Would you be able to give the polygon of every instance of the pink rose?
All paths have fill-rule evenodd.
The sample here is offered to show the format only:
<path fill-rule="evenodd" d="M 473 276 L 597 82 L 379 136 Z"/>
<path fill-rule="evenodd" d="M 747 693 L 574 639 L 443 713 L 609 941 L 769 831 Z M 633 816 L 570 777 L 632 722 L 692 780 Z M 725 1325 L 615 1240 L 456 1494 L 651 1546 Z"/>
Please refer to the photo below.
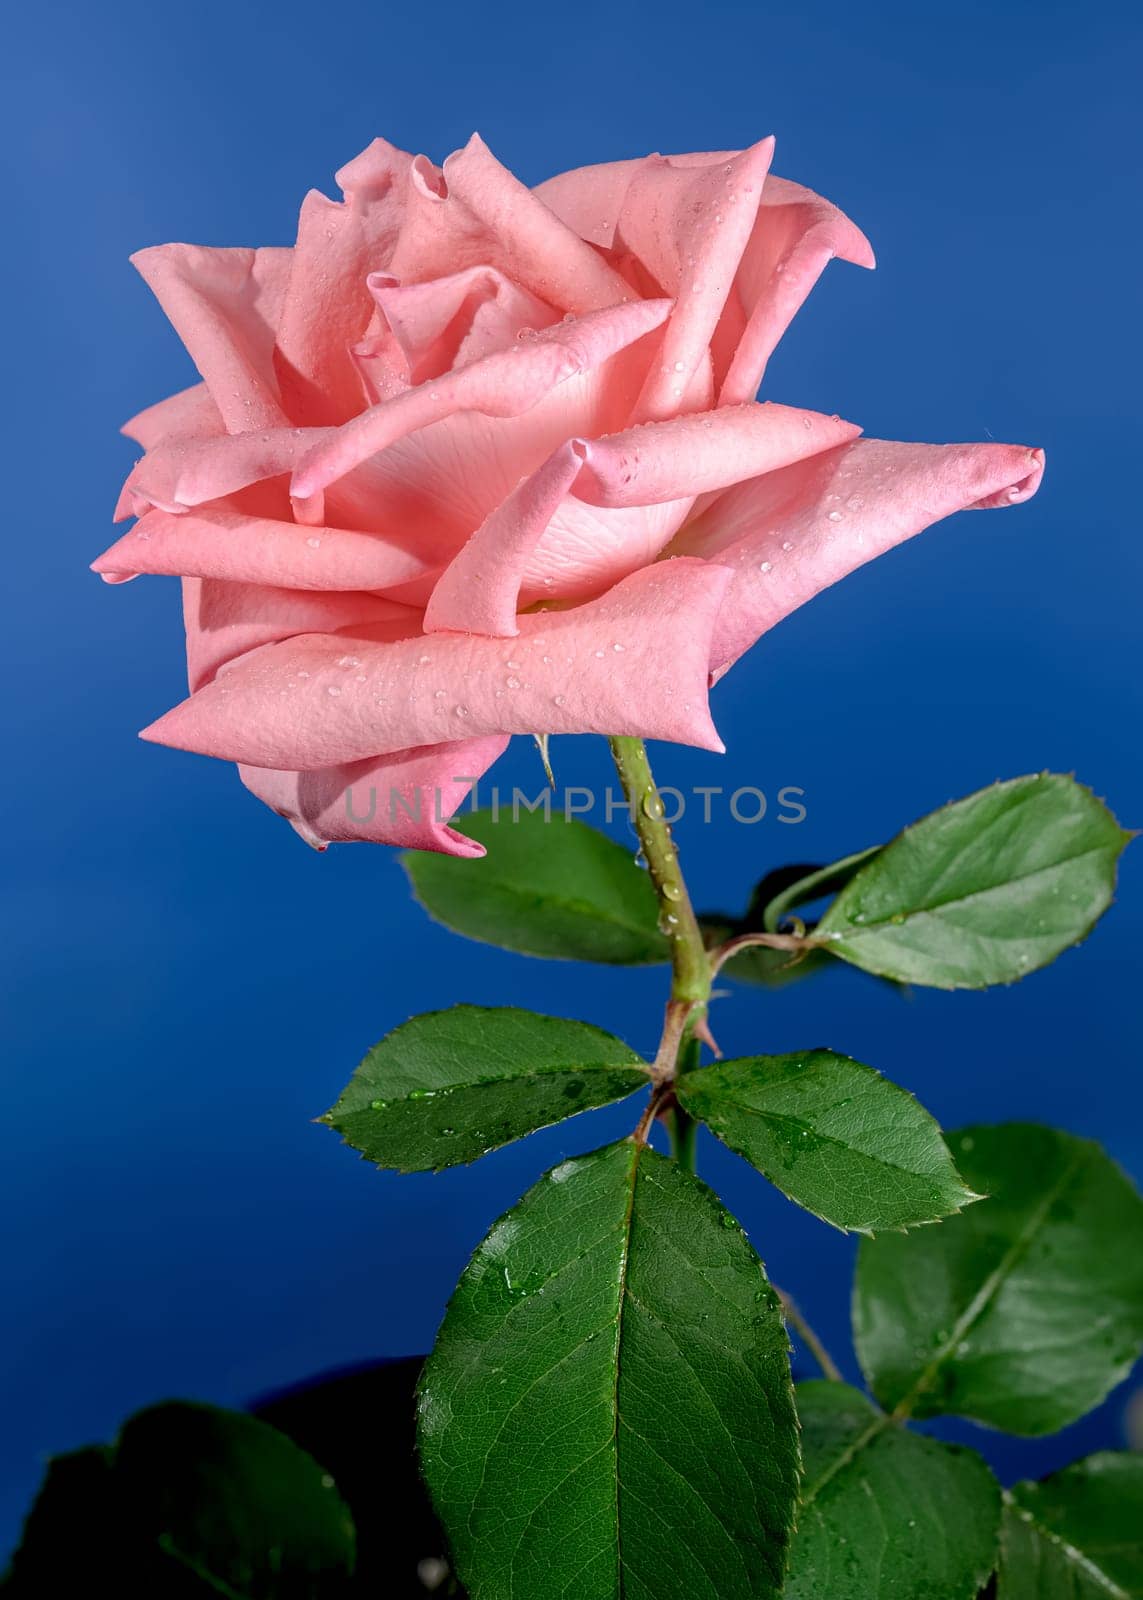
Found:
<path fill-rule="evenodd" d="M 708 710 L 708 688 L 765 630 L 854 568 L 955 510 L 1027 500 L 1041 481 L 1042 452 L 1000 444 L 929 446 L 863 440 L 848 421 L 754 400 L 771 351 L 832 256 L 872 267 L 869 243 L 838 210 L 806 189 L 769 175 L 772 139 L 741 152 L 651 157 L 570 171 L 528 190 L 475 137 L 440 168 L 378 140 L 337 175 L 345 200 L 306 196 L 293 249 L 156 246 L 133 258 L 187 347 L 203 381 L 139 414 L 124 430 L 146 450 L 127 480 L 119 510 L 140 520 L 93 565 L 110 582 L 149 572 L 183 577 L 191 696 L 144 731 L 145 738 L 237 762 L 243 782 L 315 845 L 363 838 L 475 856 L 481 849 L 444 823 L 514 733 L 630 734 L 722 749 Z"/>

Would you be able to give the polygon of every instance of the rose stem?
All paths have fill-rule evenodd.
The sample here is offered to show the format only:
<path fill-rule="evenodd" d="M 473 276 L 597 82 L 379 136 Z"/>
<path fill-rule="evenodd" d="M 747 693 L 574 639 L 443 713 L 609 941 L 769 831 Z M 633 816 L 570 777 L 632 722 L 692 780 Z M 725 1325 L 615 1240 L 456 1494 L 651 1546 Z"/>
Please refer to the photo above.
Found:
<path fill-rule="evenodd" d="M 711 989 L 712 977 L 710 961 L 685 883 L 642 739 L 617 735 L 608 741 L 660 908 L 660 927 L 669 942 L 672 968 L 671 1002 L 687 1007 L 687 1022 L 674 1063 L 667 1064 L 671 1076 L 697 1067 L 702 1046 L 690 1030 L 704 1016 Z M 666 1116 L 674 1159 L 687 1170 L 695 1170 L 695 1125 L 686 1112 L 674 1104 Z"/>

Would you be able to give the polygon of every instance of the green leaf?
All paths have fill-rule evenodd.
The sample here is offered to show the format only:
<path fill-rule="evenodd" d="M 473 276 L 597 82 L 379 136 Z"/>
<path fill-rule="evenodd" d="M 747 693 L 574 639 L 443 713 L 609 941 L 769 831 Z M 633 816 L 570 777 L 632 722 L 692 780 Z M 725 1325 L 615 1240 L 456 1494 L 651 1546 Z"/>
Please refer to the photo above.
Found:
<path fill-rule="evenodd" d="M 625 1097 L 649 1082 L 648 1072 L 633 1051 L 609 1033 L 585 1023 L 544 1016 L 518 1009 L 459 1005 L 448 1010 L 422 1015 L 397 1028 L 369 1052 L 335 1106 L 324 1118 L 361 1154 L 381 1167 L 407 1172 L 435 1169 L 472 1161 L 494 1148 L 575 1114 Z"/>
<path fill-rule="evenodd" d="M 1020 1482 L 1007 1494 L 1003 1526 L 997 1600 L 1136 1600 L 1143 1595 L 1143 1455 L 1105 1451 L 1084 1459 L 1040 1482 Z"/>
<path fill-rule="evenodd" d="M 496 822 L 489 811 L 476 813 L 453 825 L 487 846 L 488 856 L 475 861 L 421 852 L 406 852 L 401 858 L 418 899 L 434 919 L 469 937 L 530 955 L 625 965 L 666 962 L 669 944 L 658 928 L 658 904 L 648 876 L 636 866 L 633 854 L 580 820 L 521 811 L 515 821 L 504 812 Z"/>
<path fill-rule="evenodd" d="M 26 1518 L 20 1543 L 0 1591 L 6 1596 L 82 1595 L 100 1575 L 114 1575 L 120 1582 L 125 1564 L 120 1553 L 124 1538 L 119 1523 L 122 1509 L 115 1496 L 111 1450 L 96 1445 L 50 1458 L 40 1490 Z"/>
<path fill-rule="evenodd" d="M 807 1470 L 784 1600 L 968 1600 L 973 1600 L 993 1570 L 1000 1509 L 1000 1491 L 986 1464 L 975 1454 L 892 1426 L 859 1392 L 843 1384 L 814 1380 L 796 1389 Z"/>
<path fill-rule="evenodd" d="M 990 1197 L 936 1227 L 905 1237 L 884 1236 L 861 1244 L 855 1284 L 854 1329 L 860 1364 L 882 1404 L 924 1416 L 955 1413 L 1016 1434 L 1035 1435 L 1054 1431 L 1081 1417 L 1127 1374 L 1143 1343 L 1143 1202 L 1127 1178 L 1095 1143 L 1031 1123 L 968 1128 L 948 1138 L 955 1162 L 967 1184 Z"/>
<path fill-rule="evenodd" d="M 865 862 L 878 853 L 880 845 L 826 866 L 793 864 L 772 870 L 756 884 L 746 914 L 739 919 L 718 911 L 698 915 L 708 949 L 745 934 L 778 931 L 795 908 L 837 892 Z M 722 965 L 721 976 L 770 988 L 780 988 L 807 977 L 829 965 L 830 957 L 822 949 L 810 947 L 795 955 L 790 952 L 756 944 L 743 949 Z"/>
<path fill-rule="evenodd" d="M 791 913 L 800 906 L 837 893 L 848 884 L 860 869 L 881 852 L 882 846 L 873 846 L 826 866 L 785 869 L 785 880 L 770 893 L 769 889 L 779 874 L 771 874 L 756 887 L 751 909 L 760 923 L 761 931 L 778 932 Z"/>
<path fill-rule="evenodd" d="M 462 1276 L 421 1382 L 419 1428 L 424 1473 L 472 1600 L 557 1593 L 580 1600 L 652 1596 L 659 1600 L 751 1600 L 779 1595 L 797 1492 L 799 1453 L 785 1330 L 777 1298 L 743 1233 L 705 1186 L 672 1162 L 629 1140 L 557 1166 L 494 1226 Z"/>
<path fill-rule="evenodd" d="M 815 936 L 823 938 L 830 953 L 879 976 L 944 988 L 976 988 L 1015 980 L 1044 965 L 1087 934 L 1112 900 L 1117 859 L 1129 838 L 1103 804 L 1070 777 L 1045 773 L 1002 782 L 938 810 L 905 830 L 858 871 L 817 925 Z"/>
<path fill-rule="evenodd" d="M 724 1143 L 751 1162 L 791 1199 L 836 1227 L 864 1232 L 900 1228 L 940 1219 L 978 1197 L 961 1182 L 936 1122 L 912 1096 L 869 1067 L 825 1049 L 800 1053 L 725 1061 L 679 1078 L 676 1093 L 685 1109 L 710 1127 Z"/>
<path fill-rule="evenodd" d="M 137 1413 L 125 1425 L 115 1445 L 105 1450 L 90 1449 L 53 1461 L 12 1566 L 8 1592 L 35 1594 L 72 1592 L 70 1574 L 83 1574 L 82 1592 L 161 1595 L 167 1600 L 221 1595 L 231 1600 L 321 1600 L 347 1593 L 354 1562 L 354 1531 L 350 1517 L 330 1478 L 312 1458 L 269 1425 L 249 1416 L 192 1403 L 170 1402 Z"/>

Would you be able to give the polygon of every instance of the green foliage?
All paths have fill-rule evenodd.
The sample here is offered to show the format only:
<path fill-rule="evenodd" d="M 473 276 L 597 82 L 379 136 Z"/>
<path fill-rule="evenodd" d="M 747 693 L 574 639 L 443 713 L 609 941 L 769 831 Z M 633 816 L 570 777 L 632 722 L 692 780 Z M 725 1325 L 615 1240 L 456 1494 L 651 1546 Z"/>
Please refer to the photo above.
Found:
<path fill-rule="evenodd" d="M 863 1369 L 881 1404 L 923 1416 L 957 1414 L 1021 1435 L 1052 1432 L 1079 1418 L 1125 1376 L 1143 1344 L 1143 1201 L 1119 1168 L 1094 1143 L 1034 1124 L 968 1128 L 948 1139 L 958 1169 L 974 1190 L 990 1196 L 952 1219 L 906 1238 L 887 1236 L 861 1243 L 854 1295 L 854 1337 Z"/>
<path fill-rule="evenodd" d="M 976 1196 L 962 1184 L 936 1123 L 912 1096 L 865 1065 L 827 1050 L 727 1061 L 681 1077 L 676 1090 L 681 1104 L 800 1205 L 839 1228 L 868 1232 L 934 1221 L 955 1212 Z"/>
<path fill-rule="evenodd" d="M 1000 1510 L 999 1488 L 984 1462 L 971 1451 L 951 1447 L 893 1426 L 859 1392 L 844 1384 L 815 1381 L 798 1385 L 797 1398 L 805 1459 L 805 1475 L 784 1600 L 973 1600 L 993 1570 Z"/>
<path fill-rule="evenodd" d="M 14 1597 L 106 1591 L 114 1594 L 163 1596 L 163 1600 L 198 1600 L 221 1595 L 233 1600 L 323 1600 L 346 1592 L 354 1561 L 354 1529 L 349 1515 L 330 1478 L 311 1457 L 269 1425 L 245 1415 L 196 1404 L 170 1402 L 140 1412 L 127 1422 L 113 1447 L 88 1449 L 55 1459 L 30 1517 L 4 1589 Z"/>
<path fill-rule="evenodd" d="M 858 870 L 815 928 L 831 953 L 874 974 L 907 982 L 953 989 L 1011 982 L 1048 963 L 1087 934 L 1112 900 L 1118 857 L 1129 838 L 1103 804 L 1071 777 L 1046 773 L 1002 782 L 947 806 L 914 823 Z"/>
<path fill-rule="evenodd" d="M 649 1083 L 646 1069 L 634 1053 L 615 1037 L 589 1024 L 538 1015 L 521 1009 L 462 1006 L 420 1016 L 397 1028 L 369 1052 L 335 1106 L 324 1118 L 361 1154 L 381 1167 L 407 1172 L 442 1168 L 471 1160 L 517 1138 L 579 1112 L 623 1098 Z"/>
<path fill-rule="evenodd" d="M 535 1130 L 647 1089 L 634 1137 L 556 1166 L 492 1227 L 461 1278 L 418 1386 L 417 1423 L 423 1474 L 472 1600 L 976 1600 L 998 1565 L 996 1600 L 1139 1600 L 1143 1595 L 1143 1457 L 1101 1455 L 1004 1496 L 977 1455 L 909 1431 L 906 1421 L 953 1413 L 1024 1435 L 1049 1432 L 1077 1420 L 1124 1376 L 1143 1344 L 1143 1201 L 1106 1154 L 1091 1142 L 1033 1124 L 970 1128 L 948 1138 L 915 1098 L 856 1060 L 827 1049 L 701 1064 L 711 948 L 743 935 L 782 936 L 783 949 L 751 947 L 726 962 L 726 973 L 777 987 L 840 958 L 886 981 L 958 988 L 1013 981 L 1084 936 L 1109 903 L 1125 834 L 1104 806 L 1072 779 L 1048 773 L 996 785 L 925 817 L 893 841 L 825 866 L 789 866 L 761 879 L 742 918 L 710 913 L 697 928 L 639 741 L 612 741 L 651 874 L 623 847 L 575 819 L 477 814 L 462 825 L 489 850 L 479 862 L 410 852 L 403 859 L 417 896 L 435 919 L 468 936 L 531 955 L 618 964 L 673 962 L 672 998 L 653 1065 L 596 1026 L 516 1009 L 461 1005 L 411 1019 L 372 1048 L 324 1121 L 376 1166 L 411 1173 L 462 1164 Z M 317 1463 L 267 1424 L 206 1407 L 170 1404 L 132 1418 L 113 1447 L 82 1450 L 53 1462 L 4 1589 L 18 1598 L 106 1587 L 171 1600 L 337 1600 L 351 1582 L 355 1533 L 347 1510 Z M 863 1232 L 852 1306 L 857 1354 L 879 1405 L 839 1381 L 792 1389 L 782 1304 L 739 1226 L 691 1171 L 699 1120 L 800 1205 L 835 1227 Z M 675 1160 L 656 1154 L 644 1140 L 656 1112 L 671 1127 Z M 791 1304 L 790 1318 L 827 1375 L 837 1369 Z M 808 930 L 792 914 L 833 899 Z"/>
<path fill-rule="evenodd" d="M 536 956 L 625 965 L 660 963 L 668 959 L 668 943 L 658 927 L 658 904 L 648 876 L 637 867 L 631 852 L 579 820 L 522 811 L 514 821 L 508 812 L 494 822 L 491 812 L 479 812 L 458 823 L 460 830 L 484 844 L 489 852 L 483 859 L 471 860 L 412 851 L 401 857 L 417 897 L 434 919 L 473 939 Z"/>
<path fill-rule="evenodd" d="M 1039 1483 L 1021 1482 L 1006 1496 L 996 1600 L 1136 1600 L 1143 1595 L 1143 1455 L 1105 1452 L 1086 1458 Z"/>
<path fill-rule="evenodd" d="M 797 909 L 820 899 L 839 893 L 861 869 L 880 853 L 882 846 L 873 846 L 828 865 L 809 868 L 789 869 L 781 876 L 772 873 L 756 887 L 747 918 L 764 931 L 779 932 Z"/>
<path fill-rule="evenodd" d="M 792 865 L 772 870 L 755 885 L 746 913 L 740 919 L 718 911 L 702 915 L 700 920 L 708 948 L 748 934 L 778 931 L 790 912 L 810 902 L 838 892 L 861 864 L 876 853 L 876 848 L 827 866 Z M 758 945 L 742 949 L 721 967 L 723 976 L 776 989 L 811 975 L 829 964 L 829 957 L 819 949 L 808 949 L 794 957 L 791 952 Z"/>
<path fill-rule="evenodd" d="M 423 1377 L 418 1418 L 424 1472 L 472 1599 L 560 1594 L 587 1600 L 654 1595 L 659 1600 L 736 1600 L 779 1595 L 796 1499 L 799 1453 L 786 1337 L 777 1300 L 740 1228 L 698 1180 L 644 1146 L 627 1140 L 555 1168 L 492 1228 L 459 1282 Z"/>

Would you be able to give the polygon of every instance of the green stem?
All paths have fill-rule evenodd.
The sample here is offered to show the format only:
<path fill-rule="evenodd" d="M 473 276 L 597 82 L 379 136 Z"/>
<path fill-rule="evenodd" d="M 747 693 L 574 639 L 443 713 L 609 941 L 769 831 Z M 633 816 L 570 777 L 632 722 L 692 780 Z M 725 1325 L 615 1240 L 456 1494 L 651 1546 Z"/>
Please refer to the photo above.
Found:
<path fill-rule="evenodd" d="M 660 907 L 660 928 L 668 939 L 672 964 L 671 1007 L 657 1063 L 667 1081 L 679 1073 L 693 1070 L 699 1063 L 702 1046 L 691 1030 L 704 1016 L 712 985 L 712 966 L 678 861 L 678 857 L 642 739 L 618 735 L 608 741 Z M 697 1124 L 677 1103 L 665 1115 L 673 1158 L 686 1170 L 694 1172 Z M 680 1031 L 677 1024 L 680 1011 L 685 1020 Z"/>
<path fill-rule="evenodd" d="M 681 1106 L 676 1104 L 668 1115 L 667 1123 L 673 1157 L 680 1166 L 693 1174 L 696 1170 L 696 1148 L 698 1124 Z M 699 1067 L 701 1060 L 701 1042 L 689 1032 L 685 1032 L 677 1055 L 677 1072 L 680 1076 Z"/>
<path fill-rule="evenodd" d="M 710 965 L 701 932 L 678 863 L 678 858 L 642 739 L 618 735 L 609 741 L 619 778 L 631 808 L 633 821 L 660 905 L 660 925 L 670 944 L 673 975 L 671 994 L 673 999 L 705 1007 L 711 988 Z"/>
<path fill-rule="evenodd" d="M 668 1115 L 667 1123 L 672 1157 L 680 1167 L 691 1173 L 696 1172 L 696 1149 L 697 1123 L 677 1104 Z"/>

